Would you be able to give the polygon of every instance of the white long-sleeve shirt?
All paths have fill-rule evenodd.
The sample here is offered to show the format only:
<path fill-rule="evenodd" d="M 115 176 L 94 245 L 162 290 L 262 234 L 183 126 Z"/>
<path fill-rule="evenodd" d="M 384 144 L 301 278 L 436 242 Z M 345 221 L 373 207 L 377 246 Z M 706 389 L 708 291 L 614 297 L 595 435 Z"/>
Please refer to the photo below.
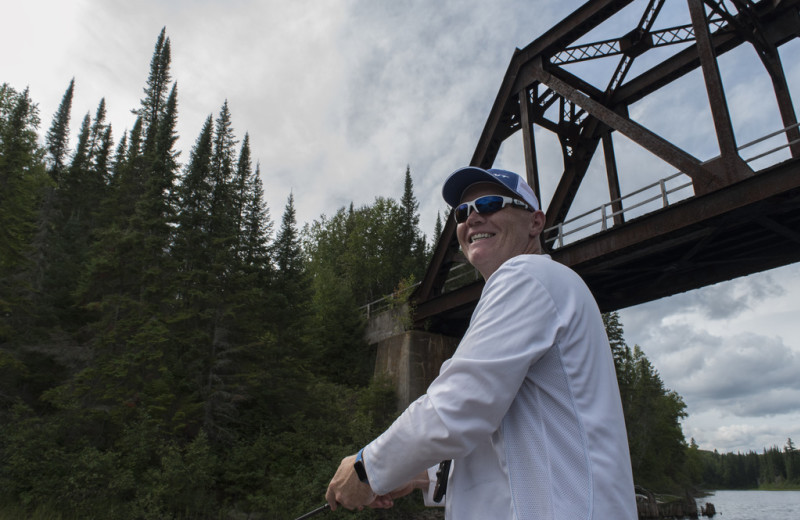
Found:
<path fill-rule="evenodd" d="M 590 291 L 575 272 L 543 255 L 521 255 L 508 260 L 487 280 L 468 329 L 452 358 L 446 361 L 425 395 L 416 400 L 387 430 L 364 449 L 364 460 L 370 484 L 377 494 L 387 493 L 444 459 L 454 459 L 446 496 L 446 519 L 635 520 L 637 515 L 625 426 L 612 356 L 600 313 Z"/>

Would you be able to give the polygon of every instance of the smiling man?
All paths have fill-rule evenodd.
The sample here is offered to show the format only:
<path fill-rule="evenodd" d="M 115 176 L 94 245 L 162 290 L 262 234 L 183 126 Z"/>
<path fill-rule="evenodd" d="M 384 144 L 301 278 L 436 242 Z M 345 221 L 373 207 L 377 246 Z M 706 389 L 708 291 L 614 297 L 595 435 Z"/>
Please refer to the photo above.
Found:
<path fill-rule="evenodd" d="M 545 218 L 532 189 L 520 176 L 503 170 L 469 167 L 456 170 L 443 185 L 443 198 L 453 209 L 459 243 L 467 259 L 487 281 L 468 328 L 451 360 L 446 361 L 430 387 L 385 432 L 353 456 L 344 458 L 325 495 L 332 508 L 390 507 L 393 499 L 420 487 L 427 503 L 432 504 L 436 463 L 444 459 L 453 460 L 449 474 L 442 475 L 440 484 L 447 483 L 444 499 L 447 519 L 559 519 L 634 520 L 637 516 L 625 426 L 612 356 L 600 313 L 588 288 L 576 273 L 542 254 L 540 238 Z"/>

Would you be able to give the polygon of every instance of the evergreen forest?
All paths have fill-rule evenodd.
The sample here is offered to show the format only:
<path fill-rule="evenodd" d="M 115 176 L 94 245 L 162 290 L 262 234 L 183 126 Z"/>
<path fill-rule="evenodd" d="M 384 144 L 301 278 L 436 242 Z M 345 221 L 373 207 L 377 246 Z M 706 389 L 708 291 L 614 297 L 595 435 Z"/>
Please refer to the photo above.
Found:
<path fill-rule="evenodd" d="M 237 137 L 227 102 L 205 120 L 188 155 L 177 149 L 178 86 L 171 76 L 170 41 L 164 29 L 158 36 L 132 129 L 115 136 L 103 100 L 80 121 L 75 143 L 71 142 L 73 79 L 45 132 L 37 105 L 27 91 L 0 84 L 0 518 L 113 518 L 118 519 L 293 518 L 323 504 L 326 486 L 341 460 L 377 436 L 398 414 L 391 385 L 373 376 L 374 353 L 364 341 L 364 305 L 409 286 L 424 275 L 432 247 L 422 231 L 410 168 L 406 166 L 399 198 L 377 197 L 370 205 L 345 207 L 301 226 L 296 219 L 294 194 L 290 194 L 277 220 L 265 203 L 265 180 L 246 133 Z M 635 482 L 652 490 L 675 491 L 690 487 L 751 487 L 799 482 L 800 463 L 794 445 L 743 455 L 705 452 L 683 438 L 680 421 L 686 414 L 682 398 L 666 387 L 640 347 L 627 347 L 618 314 L 605 315 L 626 415 Z M 361 511 L 361 518 L 412 518 L 419 500 L 405 499 L 391 511 Z M 438 217 L 434 237 L 443 227 Z"/>

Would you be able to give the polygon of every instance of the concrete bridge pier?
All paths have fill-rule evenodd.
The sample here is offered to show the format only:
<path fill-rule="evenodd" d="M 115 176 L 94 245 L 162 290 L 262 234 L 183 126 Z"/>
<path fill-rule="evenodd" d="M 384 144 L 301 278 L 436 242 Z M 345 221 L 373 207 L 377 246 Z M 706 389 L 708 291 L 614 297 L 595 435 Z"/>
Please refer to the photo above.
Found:
<path fill-rule="evenodd" d="M 374 345 L 377 350 L 374 376 L 388 378 L 393 384 L 397 398 L 398 409 L 403 410 L 418 397 L 424 393 L 429 385 L 438 374 L 442 363 L 451 356 L 459 343 L 459 339 L 439 334 L 415 330 L 406 330 L 409 322 L 407 306 L 401 306 L 384 312 L 370 319 L 365 334 L 369 344 Z"/>

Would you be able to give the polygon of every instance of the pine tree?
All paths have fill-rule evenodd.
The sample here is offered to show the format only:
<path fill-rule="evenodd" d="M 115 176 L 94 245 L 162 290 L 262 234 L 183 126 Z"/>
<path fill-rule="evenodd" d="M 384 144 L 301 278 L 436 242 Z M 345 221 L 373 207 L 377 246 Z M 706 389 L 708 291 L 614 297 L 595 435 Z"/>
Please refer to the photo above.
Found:
<path fill-rule="evenodd" d="M 784 457 L 785 461 L 784 463 L 786 471 L 786 477 L 788 481 L 793 482 L 800 480 L 800 456 L 791 438 L 787 438 L 787 441 L 784 447 Z"/>
<path fill-rule="evenodd" d="M 44 187 L 49 183 L 45 173 L 44 152 L 37 144 L 38 110 L 31 100 L 27 88 L 21 95 L 5 83 L 0 88 L 0 343 L 9 340 L 12 335 L 24 332 L 32 314 L 30 281 L 22 275 L 29 267 L 30 245 L 36 231 L 37 210 Z"/>
<path fill-rule="evenodd" d="M 300 242 L 296 219 L 296 212 L 294 206 L 294 197 L 291 193 L 287 200 L 282 219 L 281 227 L 276 237 L 273 247 L 273 254 L 276 266 L 278 285 L 283 291 L 287 298 L 291 298 L 296 295 L 292 289 L 298 284 L 302 285 L 304 270 L 303 254 Z"/>
<path fill-rule="evenodd" d="M 212 273 L 211 208 L 212 189 L 213 117 L 208 116 L 190 153 L 189 160 L 176 191 L 177 213 L 177 225 L 172 254 L 177 264 L 176 312 L 172 320 L 171 327 L 176 338 L 177 356 L 181 369 L 177 377 L 186 382 L 191 398 L 182 408 L 181 413 L 188 428 L 194 429 L 202 425 L 204 413 L 204 390 L 209 372 L 209 352 L 213 334 L 211 322 L 213 318 L 217 291 L 217 283 Z"/>
<path fill-rule="evenodd" d="M 269 254 L 269 244 L 273 231 L 273 224 L 270 217 L 269 210 L 265 205 L 263 187 L 260 174 L 260 166 L 253 172 L 252 166 L 249 135 L 245 134 L 242 144 L 236 170 L 234 185 L 237 191 L 236 203 L 237 207 L 237 224 L 239 238 L 238 255 L 242 265 L 245 287 L 263 289 L 269 281 L 271 270 L 271 260 Z"/>
<path fill-rule="evenodd" d="M 166 34 L 166 28 L 162 28 L 156 42 L 150 65 L 150 70 L 144 90 L 145 97 L 141 101 L 141 108 L 133 112 L 142 118 L 144 133 L 144 148 L 147 152 L 151 151 L 159 129 L 159 124 L 167 109 L 167 102 L 171 79 L 170 71 L 171 59 L 171 48 L 170 41 Z"/>
<path fill-rule="evenodd" d="M 102 138 L 108 125 L 106 122 L 106 113 L 105 98 L 102 98 L 99 103 L 89 135 L 88 150 L 89 160 L 94 161 L 95 157 L 99 150 Z"/>
<path fill-rule="evenodd" d="M 90 138 L 91 118 L 88 112 L 84 117 L 78 136 L 78 142 L 69 167 L 69 176 L 66 182 L 67 186 L 65 188 L 68 197 L 78 194 L 82 191 L 83 178 L 86 173 L 87 165 L 90 159 Z"/>
<path fill-rule="evenodd" d="M 274 281 L 272 287 L 273 296 L 277 299 L 272 306 L 275 318 L 272 324 L 280 349 L 289 348 L 294 339 L 303 337 L 309 311 L 310 297 L 310 282 L 308 278 L 296 220 L 296 214 L 294 206 L 294 195 L 289 194 L 282 218 L 281 226 L 273 243 L 271 255 L 275 263 Z M 297 343 L 294 347 L 300 347 Z"/>
<path fill-rule="evenodd" d="M 630 349 L 626 343 L 623 336 L 623 330 L 618 311 L 602 314 L 606 332 L 608 337 L 620 387 L 622 388 L 628 385 L 630 381 L 630 377 L 626 373 L 627 361 L 631 356 Z"/>
<path fill-rule="evenodd" d="M 217 270 L 216 275 L 221 279 L 227 275 L 225 266 L 233 266 L 233 258 L 236 254 L 236 246 L 239 222 L 238 217 L 240 206 L 237 200 L 238 193 L 234 184 L 235 140 L 232 128 L 231 114 L 225 101 L 215 122 L 215 127 L 211 160 L 211 182 L 210 231 L 213 247 L 214 265 Z"/>
<path fill-rule="evenodd" d="M 402 215 L 399 229 L 396 231 L 399 239 L 398 249 L 395 254 L 403 259 L 397 281 L 407 278 L 416 279 L 421 279 L 424 273 L 426 258 L 426 241 L 419 229 L 419 204 L 413 192 L 413 183 L 410 171 L 410 166 L 407 166 L 404 179 L 404 189 L 400 204 Z"/>
<path fill-rule="evenodd" d="M 54 117 L 53 122 L 47 134 L 46 139 L 47 149 L 49 154 L 50 166 L 50 174 L 56 184 L 60 184 L 65 164 L 69 149 L 69 126 L 71 111 L 74 89 L 74 78 L 73 78 L 64 94 L 61 102 Z"/>
<path fill-rule="evenodd" d="M 146 298 L 154 304 L 159 305 L 171 298 L 175 289 L 170 282 L 174 271 L 171 255 L 167 253 L 173 241 L 172 230 L 176 220 L 174 203 L 172 199 L 177 175 L 178 165 L 176 160 L 178 152 L 174 150 L 178 137 L 175 131 L 177 124 L 177 90 L 174 86 L 167 101 L 166 109 L 158 124 L 159 127 L 150 154 L 144 158 L 149 162 L 143 195 L 137 202 L 129 228 L 140 237 L 140 245 L 146 264 L 142 266 L 142 283 L 149 293 Z"/>
<path fill-rule="evenodd" d="M 210 115 L 206 120 L 191 152 L 188 164 L 177 191 L 179 208 L 178 217 L 178 234 L 175 247 L 175 256 L 179 259 L 186 284 L 181 294 L 182 298 L 189 298 L 193 291 L 192 287 L 196 284 L 203 284 L 203 279 L 195 279 L 196 268 L 205 271 L 206 265 L 210 263 L 209 254 L 211 246 L 209 242 L 212 183 L 211 182 L 211 167 L 213 120 Z"/>
<path fill-rule="evenodd" d="M 109 183 L 109 192 L 102 206 L 103 220 L 107 223 L 115 223 L 122 228 L 133 213 L 139 198 L 144 191 L 146 176 L 144 170 L 145 161 L 142 150 L 142 120 L 139 116 L 130 132 L 122 137 L 117 149 Z"/>

